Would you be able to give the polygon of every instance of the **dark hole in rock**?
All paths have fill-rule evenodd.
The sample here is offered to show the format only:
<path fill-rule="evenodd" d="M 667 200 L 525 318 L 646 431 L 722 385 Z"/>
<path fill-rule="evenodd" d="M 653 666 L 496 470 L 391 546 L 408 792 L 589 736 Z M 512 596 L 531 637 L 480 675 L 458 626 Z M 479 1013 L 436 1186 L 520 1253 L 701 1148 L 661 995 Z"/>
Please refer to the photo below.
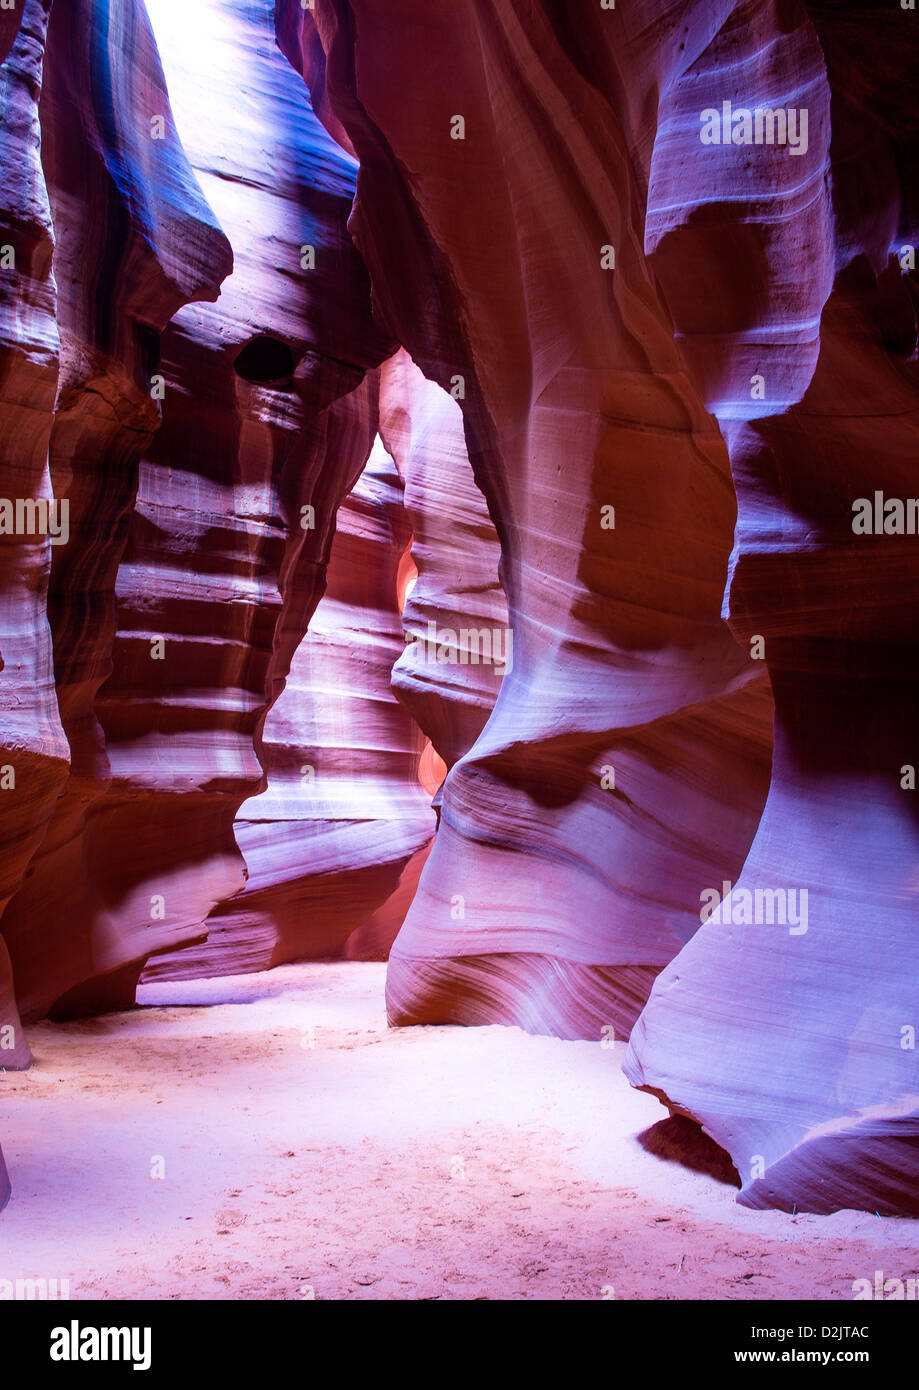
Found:
<path fill-rule="evenodd" d="M 148 378 L 156 372 L 160 362 L 160 336 L 154 329 L 142 323 L 135 323 L 135 338 L 139 349 L 141 365 L 144 376 Z"/>
<path fill-rule="evenodd" d="M 234 368 L 238 375 L 249 382 L 270 383 L 287 380 L 293 375 L 294 359 L 290 348 L 279 340 L 262 334 L 250 340 L 242 349 L 234 360 Z"/>

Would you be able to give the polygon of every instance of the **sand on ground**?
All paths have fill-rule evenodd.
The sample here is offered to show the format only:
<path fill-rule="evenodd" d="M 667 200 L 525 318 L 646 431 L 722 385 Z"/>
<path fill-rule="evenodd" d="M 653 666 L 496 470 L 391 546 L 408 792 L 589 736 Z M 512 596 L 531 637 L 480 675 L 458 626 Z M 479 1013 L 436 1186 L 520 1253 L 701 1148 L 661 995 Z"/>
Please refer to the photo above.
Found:
<path fill-rule="evenodd" d="M 66 1279 L 74 1299 L 852 1299 L 854 1279 L 917 1277 L 919 1223 L 846 1211 L 827 1217 L 750 1211 L 735 1204 L 735 1186 L 650 1153 L 637 1136 L 667 1116 L 654 1097 L 631 1090 L 620 1070 L 624 1047 L 530 1036 L 515 1027 L 388 1029 L 383 1004 L 384 964 L 311 962 L 254 975 L 141 986 L 137 1010 L 66 1024 L 42 1022 L 26 1030 L 37 1061 L 29 1073 L 4 1073 L 0 1136 L 13 1184 L 12 1202 L 0 1218 L 0 1279 Z"/>

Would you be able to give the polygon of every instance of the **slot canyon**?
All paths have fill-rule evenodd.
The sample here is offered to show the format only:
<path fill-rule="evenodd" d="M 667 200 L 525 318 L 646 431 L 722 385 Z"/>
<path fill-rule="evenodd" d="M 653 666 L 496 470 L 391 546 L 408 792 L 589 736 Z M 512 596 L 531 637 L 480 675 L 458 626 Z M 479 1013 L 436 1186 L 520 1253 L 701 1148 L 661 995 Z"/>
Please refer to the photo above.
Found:
<path fill-rule="evenodd" d="M 919 14 L 904 0 L 8 0 L 0 19 L 0 1299 L 34 1280 L 70 1300 L 849 1300 L 880 1270 L 919 1297 L 919 274 L 919 118 L 909 96 L 919 64 Z"/>

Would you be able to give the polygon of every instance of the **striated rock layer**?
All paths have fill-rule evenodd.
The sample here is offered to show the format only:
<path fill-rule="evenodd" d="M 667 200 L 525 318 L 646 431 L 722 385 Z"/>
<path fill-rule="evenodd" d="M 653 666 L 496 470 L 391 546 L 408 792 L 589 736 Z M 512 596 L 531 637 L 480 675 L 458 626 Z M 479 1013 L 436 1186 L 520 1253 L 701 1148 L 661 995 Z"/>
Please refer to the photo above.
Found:
<path fill-rule="evenodd" d="M 500 544 L 468 460 L 459 403 L 439 386 L 427 380 L 403 350 L 382 366 L 380 434 L 405 481 L 405 507 L 412 530 L 411 557 L 416 571 L 404 605 L 403 626 L 408 644 L 392 670 L 392 688 L 429 737 L 445 771 L 471 748 L 492 712 L 505 671 L 513 663 L 513 640 L 509 635 L 507 605 L 499 577 Z"/>
<path fill-rule="evenodd" d="M 41 164 L 38 104 L 50 2 L 33 1 L 0 18 L 0 108 L 3 118 L 0 128 L 0 491 L 13 519 L 4 516 L 0 547 L 0 913 L 14 895 L 43 834 L 68 767 L 68 751 L 55 699 L 50 628 L 46 616 L 46 597 L 52 550 L 49 521 L 61 522 L 60 512 L 48 513 L 54 496 L 47 463 L 59 364 L 55 285 L 51 270 L 53 236 L 46 184 Z M 7 945 L 0 939 L 0 1067 L 26 1068 L 32 1060 L 21 1027 Z M 6 1200 L 5 1173 L 0 1156 L 0 1206 Z"/>
<path fill-rule="evenodd" d="M 679 17 L 653 2 L 614 9 L 474 3 L 406 13 L 425 62 L 420 70 L 375 5 L 330 0 L 315 16 L 326 54 L 325 90 L 362 163 L 352 230 L 370 269 L 376 301 L 424 373 L 444 386 L 460 377 L 469 456 L 500 536 L 515 655 L 491 718 L 446 780 L 439 834 L 390 964 L 387 995 L 392 1020 L 518 1021 L 572 1036 L 632 1020 L 656 970 L 666 968 L 632 1037 L 628 1075 L 701 1123 L 731 1153 L 750 1205 L 914 1212 L 919 1201 L 919 1079 L 915 1070 L 916 876 L 915 764 L 907 711 L 915 710 L 915 553 L 903 515 L 912 491 L 916 375 L 915 250 L 915 128 L 905 76 L 919 39 L 903 7 L 751 3 L 685 6 Z M 721 118 L 725 102 L 787 116 L 786 138 L 702 140 L 699 123 Z M 764 662 L 775 690 L 775 757 L 768 803 L 750 848 L 764 789 L 767 701 L 747 659 Z M 739 499 L 726 607 L 736 646 L 717 613 L 733 517 L 727 459 Z M 699 903 L 727 897 L 698 933 Z"/>
<path fill-rule="evenodd" d="M 351 456 L 357 469 L 370 457 L 359 479 L 338 510 L 324 593 L 292 660 L 285 687 L 266 717 L 260 747 L 269 785 L 241 806 L 233 828 L 249 874 L 243 892 L 215 907 L 207 920 L 208 942 L 152 961 L 144 978 L 178 978 L 267 968 L 290 960 L 337 955 L 384 958 L 401 919 L 398 901 L 390 903 L 405 878 L 402 897 L 417 881 L 416 861 L 434 834 L 434 817 L 418 777 L 423 742 L 417 726 L 389 693 L 390 671 L 402 647 L 397 574 L 410 537 L 399 475 L 379 441 L 370 449 L 376 417 L 376 392 L 361 391 L 375 410 L 363 412 L 360 438 L 354 439 L 352 398 L 345 398 L 329 409 L 330 437 L 323 468 L 332 475 L 338 458 Z M 303 589 L 303 574 L 290 573 L 287 587 Z"/>
<path fill-rule="evenodd" d="M 149 390 L 158 333 L 180 305 L 195 297 L 215 297 L 231 258 L 173 129 L 162 72 L 142 4 L 124 5 L 111 24 L 108 5 L 80 0 L 50 12 L 40 111 L 43 162 L 53 224 L 56 330 L 60 335 L 60 374 L 48 449 L 51 485 L 68 514 L 64 543 L 53 547 L 47 609 L 52 635 L 57 706 L 70 749 L 71 771 L 25 883 L 4 913 L 3 926 L 14 967 L 18 996 L 25 1016 L 39 1016 L 72 991 L 90 987 L 85 1002 L 99 1006 L 114 998 L 134 998 L 121 972 L 136 951 L 123 938 L 124 917 L 132 910 L 125 841 L 113 836 L 105 802 L 114 775 L 98 716 L 98 691 L 112 670 L 115 582 L 137 489 L 138 463 L 159 423 L 159 408 Z M 141 847 L 149 831 L 141 813 L 126 842 Z M 164 119 L 164 139 L 151 139 L 151 113 Z"/>
<path fill-rule="evenodd" d="M 151 960 L 144 978 L 181 977 L 261 969 L 290 960 L 340 955 L 358 958 L 384 958 L 411 902 L 436 824 L 428 802 L 445 769 L 473 743 L 494 702 L 500 679 L 491 667 L 470 665 L 468 648 L 441 662 L 428 640 L 430 623 L 441 635 L 469 619 L 505 630 L 506 605 L 498 579 L 499 544 L 467 460 L 460 407 L 401 352 L 384 364 L 378 381 L 334 404 L 326 414 L 331 429 L 320 476 L 333 478 L 339 458 L 364 471 L 338 511 L 324 594 L 294 655 L 284 689 L 266 717 L 260 747 L 269 786 L 241 806 L 233 830 L 247 867 L 246 887 L 211 911 L 206 942 Z M 304 592 L 302 565 L 292 564 L 282 586 L 288 595 Z"/>
<path fill-rule="evenodd" d="M 698 927 L 699 884 L 735 876 L 750 845 L 766 789 L 769 706 L 761 670 L 733 640 L 719 613 L 735 511 L 725 448 L 689 374 L 642 247 L 642 214 L 650 153 L 642 108 L 613 76 L 614 56 L 625 44 L 643 80 L 651 81 L 651 43 L 635 12 L 585 15 L 579 33 L 551 7 L 461 4 L 445 12 L 411 2 L 404 18 L 426 60 L 419 67 L 377 6 L 342 2 L 318 7 L 315 22 L 325 48 L 327 94 L 361 161 L 352 231 L 371 272 L 375 302 L 423 372 L 447 391 L 458 377 L 469 458 L 502 545 L 502 575 L 513 632 L 513 660 L 488 723 L 446 778 L 438 836 L 390 961 L 386 997 L 393 1022 L 510 1020 L 568 1036 L 600 1037 L 601 1029 L 630 1027 L 654 977 Z M 674 34 L 662 57 L 673 66 L 685 61 Z M 711 31 L 700 21 L 694 41 L 703 46 Z"/>
<path fill-rule="evenodd" d="M 75 537 L 52 574 L 50 602 L 60 705 L 75 767 L 32 873 L 4 920 L 26 1015 L 83 1013 L 130 1002 L 147 957 L 205 937 L 212 906 L 243 886 L 246 870 L 232 831 L 238 804 L 261 786 L 260 727 L 321 591 L 337 505 L 358 474 L 363 454 L 329 457 L 325 407 L 351 392 L 392 347 L 370 318 L 368 282 L 345 226 L 354 189 L 354 164 L 314 118 L 302 82 L 274 44 L 272 4 L 156 4 L 136 5 L 109 17 L 107 4 L 54 10 L 43 121 L 63 292 L 61 318 L 66 361 L 52 443 L 52 470 L 72 493 Z M 356 405 L 354 426 L 360 436 L 366 406 Z M 214 60 L 201 70 L 204 47 Z"/>
<path fill-rule="evenodd" d="M 308 956 L 389 957 L 387 1005 L 392 1022 L 513 1023 L 566 1038 L 631 1034 L 626 1074 L 727 1149 L 750 1207 L 919 1213 L 917 699 L 917 195 L 919 127 L 911 102 L 919 28 L 904 6 L 807 0 L 635 0 L 607 9 L 590 0 L 401 0 L 397 11 L 374 0 L 23 0 L 0 19 L 0 1067 L 30 1064 L 20 1020 L 130 1005 L 138 979 L 242 972 Z M 11 1189 L 0 1154 L 0 1208 Z"/>
<path fill-rule="evenodd" d="M 47 506 L 53 497 L 47 459 L 57 379 L 59 341 L 55 319 L 56 301 L 51 266 L 53 237 L 46 185 L 41 166 L 38 103 L 50 0 L 29 0 L 14 12 L 0 12 L 0 321 L 0 475 L 5 502 Z M 39 534 L 36 511 L 22 512 L 22 524 L 4 525 L 0 546 L 0 913 L 18 887 L 50 817 L 57 792 L 66 775 L 68 754 L 54 694 L 51 642 L 45 607 L 51 552 L 47 521 Z M 0 1068 L 27 1069 L 32 1054 L 23 1035 L 7 944 L 0 937 Z M 11 1184 L 0 1148 L 0 1210 L 9 1202 Z"/>
<path fill-rule="evenodd" d="M 814 5 L 737 11 L 703 58 L 672 91 L 649 214 L 649 233 L 684 345 L 728 443 L 738 497 L 738 520 L 726 607 L 739 640 L 762 639 L 775 694 L 775 751 L 770 793 L 748 859 L 728 898 L 659 979 L 633 1035 L 625 1069 L 630 1079 L 696 1119 L 734 1158 L 746 1206 L 822 1212 L 861 1206 L 884 1215 L 919 1214 L 919 1077 L 915 1047 L 919 935 L 919 824 L 915 794 L 919 571 L 915 535 L 897 534 L 896 512 L 864 535 L 854 525 L 860 499 L 905 499 L 917 493 L 914 448 L 919 412 L 915 286 L 908 248 L 916 246 L 916 122 L 904 78 L 919 56 L 919 34 L 898 10 Z M 809 148 L 792 162 L 785 151 L 714 149 L 693 199 L 687 198 L 684 174 L 696 108 L 721 98 L 725 71 L 742 74 L 746 92 L 809 110 Z M 711 287 L 708 303 L 692 304 L 685 287 L 693 279 Z M 847 79 L 856 61 L 865 78 L 853 87 Z M 765 390 L 751 390 L 752 372 L 760 375 Z"/>

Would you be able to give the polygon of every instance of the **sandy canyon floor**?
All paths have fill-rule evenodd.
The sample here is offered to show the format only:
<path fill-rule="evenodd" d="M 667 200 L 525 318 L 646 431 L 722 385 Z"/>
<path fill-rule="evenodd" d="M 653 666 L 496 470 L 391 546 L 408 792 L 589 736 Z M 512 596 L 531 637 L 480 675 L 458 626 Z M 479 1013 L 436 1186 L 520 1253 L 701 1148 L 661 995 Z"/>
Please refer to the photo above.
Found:
<path fill-rule="evenodd" d="M 752 1212 L 736 1205 L 730 1183 L 650 1153 L 638 1136 L 666 1117 L 654 1098 L 632 1091 L 619 1071 L 624 1045 L 562 1042 L 503 1027 L 387 1029 L 383 1003 L 384 965 L 335 963 L 291 966 L 260 975 L 142 986 L 135 1011 L 64 1025 L 43 1022 L 27 1031 L 37 1061 L 31 1072 L 3 1074 L 2 1140 L 13 1183 L 13 1200 L 0 1218 L 0 1278 L 69 1278 L 71 1297 L 186 1299 L 851 1299 L 854 1278 L 915 1276 L 919 1265 L 919 1224 L 846 1211 L 828 1218 Z"/>

